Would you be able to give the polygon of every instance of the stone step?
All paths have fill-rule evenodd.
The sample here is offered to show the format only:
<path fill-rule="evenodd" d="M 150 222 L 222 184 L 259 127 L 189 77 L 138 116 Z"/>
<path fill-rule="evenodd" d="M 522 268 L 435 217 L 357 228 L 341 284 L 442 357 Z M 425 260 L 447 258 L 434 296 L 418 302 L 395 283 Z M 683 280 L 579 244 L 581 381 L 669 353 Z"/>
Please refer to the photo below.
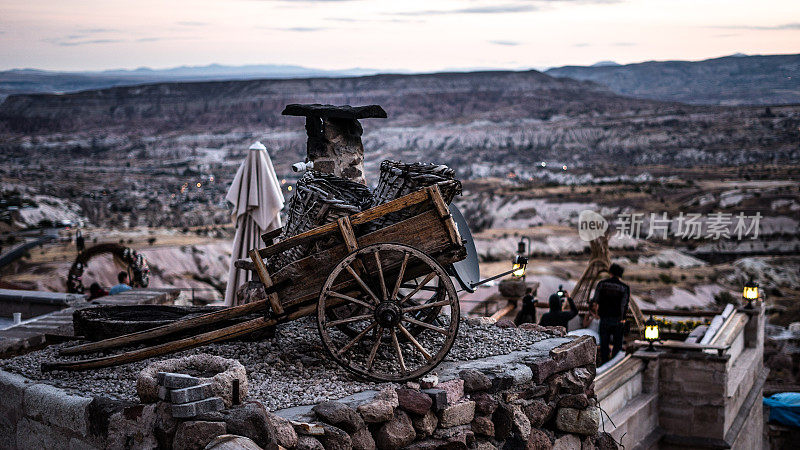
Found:
<path fill-rule="evenodd" d="M 200 414 L 218 411 L 224 409 L 224 403 L 221 397 L 214 397 L 183 404 L 172 404 L 172 416 L 175 418 L 180 418 L 182 419 L 195 417 Z"/>

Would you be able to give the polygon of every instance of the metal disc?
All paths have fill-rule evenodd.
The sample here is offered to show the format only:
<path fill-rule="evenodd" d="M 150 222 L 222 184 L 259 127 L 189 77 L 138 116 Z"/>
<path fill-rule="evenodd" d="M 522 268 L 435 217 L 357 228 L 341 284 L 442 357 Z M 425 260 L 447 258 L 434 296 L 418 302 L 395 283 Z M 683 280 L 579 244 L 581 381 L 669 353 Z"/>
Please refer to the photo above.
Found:
<path fill-rule="evenodd" d="M 468 225 L 462 214 L 455 204 L 450 204 L 449 209 L 461 237 L 465 244 L 467 254 L 466 258 L 451 265 L 453 274 L 463 289 L 469 292 L 473 292 L 476 290 L 471 286 L 480 281 L 479 260 L 473 239 Z"/>

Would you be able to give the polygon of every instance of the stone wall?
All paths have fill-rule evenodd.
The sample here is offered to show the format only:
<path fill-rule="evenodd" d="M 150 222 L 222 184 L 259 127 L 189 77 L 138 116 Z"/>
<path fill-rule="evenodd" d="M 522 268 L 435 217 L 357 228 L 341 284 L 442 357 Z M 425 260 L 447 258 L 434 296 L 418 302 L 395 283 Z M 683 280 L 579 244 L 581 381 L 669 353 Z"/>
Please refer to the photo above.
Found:
<path fill-rule="evenodd" d="M 251 401 L 222 411 L 202 414 L 187 421 L 172 418 L 169 403 L 136 404 L 79 396 L 48 385 L 36 383 L 14 374 L 0 372 L 0 435 L 8 438 L 0 441 L 0 448 L 18 449 L 103 448 L 201 448 L 218 435 L 229 433 L 248 437 L 266 449 L 326 449 L 543 448 L 616 448 L 609 436 L 598 434 L 599 415 L 593 390 L 595 347 L 590 338 L 579 338 L 552 348 L 547 354 L 531 356 L 524 364 L 515 363 L 505 367 L 474 365 L 457 372 L 457 377 L 425 377 L 418 383 L 410 383 L 362 396 L 357 403 L 330 401 L 315 405 L 302 421 L 293 422 L 267 411 L 259 402 Z"/>

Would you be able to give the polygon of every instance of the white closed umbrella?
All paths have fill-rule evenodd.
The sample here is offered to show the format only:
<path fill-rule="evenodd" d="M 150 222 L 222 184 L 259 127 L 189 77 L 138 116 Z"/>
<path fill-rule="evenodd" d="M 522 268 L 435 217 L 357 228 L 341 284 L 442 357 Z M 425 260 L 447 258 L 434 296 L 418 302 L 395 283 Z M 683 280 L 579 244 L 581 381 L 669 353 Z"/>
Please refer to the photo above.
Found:
<path fill-rule="evenodd" d="M 236 289 L 243 283 L 253 278 L 250 272 L 238 269 L 233 265 L 237 259 L 247 258 L 249 249 L 261 247 L 260 237 L 263 233 L 281 227 L 279 212 L 284 207 L 284 198 L 270 158 L 265 146 L 259 142 L 255 142 L 250 148 L 246 159 L 239 168 L 226 196 L 226 200 L 233 204 L 232 218 L 236 224 L 236 228 L 231 257 L 231 261 L 225 297 L 225 306 L 237 305 Z"/>

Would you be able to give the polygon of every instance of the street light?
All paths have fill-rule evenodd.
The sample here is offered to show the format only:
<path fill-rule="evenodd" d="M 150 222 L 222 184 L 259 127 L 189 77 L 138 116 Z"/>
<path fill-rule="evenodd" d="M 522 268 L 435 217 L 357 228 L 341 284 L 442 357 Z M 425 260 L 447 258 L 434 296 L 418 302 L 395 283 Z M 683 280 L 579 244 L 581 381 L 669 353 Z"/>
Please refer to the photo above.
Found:
<path fill-rule="evenodd" d="M 514 259 L 512 263 L 512 276 L 519 278 L 524 278 L 527 264 L 528 260 L 525 239 L 527 239 L 530 243 L 530 238 L 526 236 L 523 236 L 518 243 L 517 254 Z"/>
<path fill-rule="evenodd" d="M 746 282 L 743 289 L 743 298 L 748 301 L 746 308 L 748 309 L 752 309 L 752 301 L 757 300 L 759 296 L 758 289 L 758 284 L 751 280 Z"/>
<path fill-rule="evenodd" d="M 653 343 L 659 339 L 659 331 L 658 324 L 651 315 L 645 323 L 644 335 L 645 339 L 649 342 L 648 351 L 654 351 Z"/>

